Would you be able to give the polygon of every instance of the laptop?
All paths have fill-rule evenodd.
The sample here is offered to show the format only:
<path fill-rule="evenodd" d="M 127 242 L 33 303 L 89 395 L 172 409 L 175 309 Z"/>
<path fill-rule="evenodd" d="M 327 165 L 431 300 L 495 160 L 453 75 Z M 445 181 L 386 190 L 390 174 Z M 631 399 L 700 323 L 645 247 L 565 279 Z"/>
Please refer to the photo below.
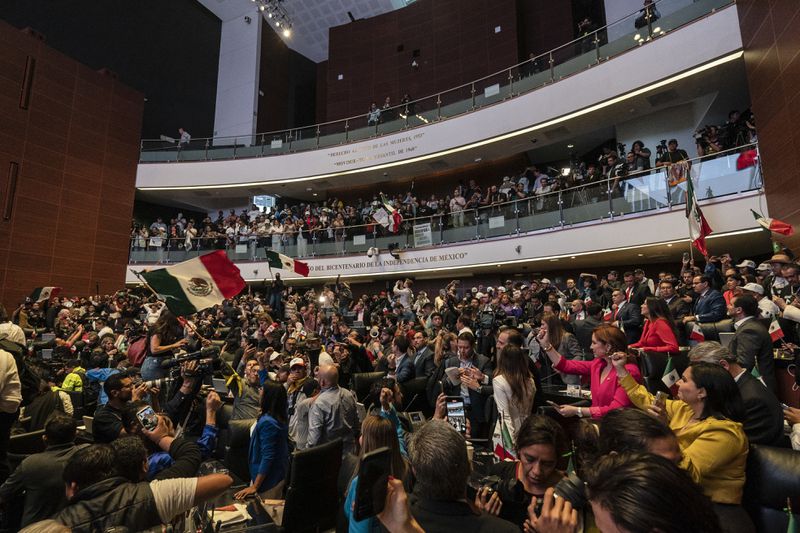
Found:
<path fill-rule="evenodd" d="M 735 332 L 720 332 L 719 335 L 720 343 L 723 347 L 728 348 L 732 340 L 735 335 Z"/>

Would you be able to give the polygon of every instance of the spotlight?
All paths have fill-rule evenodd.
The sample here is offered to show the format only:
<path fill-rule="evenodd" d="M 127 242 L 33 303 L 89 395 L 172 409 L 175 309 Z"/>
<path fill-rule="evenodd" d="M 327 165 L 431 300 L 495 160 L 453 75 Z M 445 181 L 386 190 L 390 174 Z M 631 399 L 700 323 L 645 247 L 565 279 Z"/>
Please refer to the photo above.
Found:
<path fill-rule="evenodd" d="M 284 29 L 283 34 L 283 36 L 287 38 L 291 36 L 291 30 L 287 28 L 288 29 Z"/>
<path fill-rule="evenodd" d="M 263 12 L 265 10 L 265 6 L 264 5 L 260 5 L 262 6 L 259 6 L 259 10 Z"/>
<path fill-rule="evenodd" d="M 566 177 L 570 175 L 571 171 L 572 170 L 568 167 L 565 167 L 561 169 L 561 175 L 564 177 Z"/>
<path fill-rule="evenodd" d="M 367 257 L 370 258 L 377 257 L 379 254 L 379 249 L 376 247 L 370 247 L 367 252 Z"/>

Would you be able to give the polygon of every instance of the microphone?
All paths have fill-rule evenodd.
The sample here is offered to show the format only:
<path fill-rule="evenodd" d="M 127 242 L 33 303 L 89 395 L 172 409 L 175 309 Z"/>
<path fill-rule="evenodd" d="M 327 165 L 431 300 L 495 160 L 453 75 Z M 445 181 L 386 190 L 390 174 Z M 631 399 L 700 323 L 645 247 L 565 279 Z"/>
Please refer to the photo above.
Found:
<path fill-rule="evenodd" d="M 213 359 L 218 357 L 220 353 L 220 348 L 216 346 L 208 346 L 210 347 L 205 347 L 198 351 L 169 359 L 161 362 L 161 369 L 170 369 L 183 363 L 188 361 L 197 360 L 208 358 Z"/>

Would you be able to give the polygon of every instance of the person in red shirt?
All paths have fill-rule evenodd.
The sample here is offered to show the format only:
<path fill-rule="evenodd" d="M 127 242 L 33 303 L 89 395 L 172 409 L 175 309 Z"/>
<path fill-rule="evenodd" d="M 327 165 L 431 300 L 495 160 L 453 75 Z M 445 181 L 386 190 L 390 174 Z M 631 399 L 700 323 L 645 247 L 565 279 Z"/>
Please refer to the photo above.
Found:
<path fill-rule="evenodd" d="M 639 341 L 630 345 L 629 348 L 638 348 L 646 351 L 659 352 L 679 352 L 678 343 L 675 331 L 676 327 L 666 302 L 660 298 L 652 297 L 647 297 L 645 301 L 641 306 L 641 313 L 645 320 L 642 334 Z"/>

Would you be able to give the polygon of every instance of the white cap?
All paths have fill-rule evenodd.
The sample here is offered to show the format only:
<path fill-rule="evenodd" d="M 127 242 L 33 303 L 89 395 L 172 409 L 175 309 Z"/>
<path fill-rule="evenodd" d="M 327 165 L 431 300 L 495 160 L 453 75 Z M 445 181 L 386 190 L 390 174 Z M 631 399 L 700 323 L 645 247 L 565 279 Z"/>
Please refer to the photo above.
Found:
<path fill-rule="evenodd" d="M 756 271 L 771 271 L 771 266 L 770 264 L 765 262 L 758 265 L 756 269 Z"/>
<path fill-rule="evenodd" d="M 489 293 L 493 292 L 494 290 L 494 288 L 490 286 L 491 287 L 487 287 L 486 291 Z"/>
<path fill-rule="evenodd" d="M 304 368 L 306 365 L 304 359 L 298 357 L 291 359 L 289 366 L 291 368 L 297 365 L 303 366 Z"/>
<path fill-rule="evenodd" d="M 549 279 L 545 278 L 542 278 L 541 281 L 542 284 L 549 284 L 551 283 Z"/>
<path fill-rule="evenodd" d="M 743 260 L 742 262 L 734 266 L 741 268 L 742 267 L 747 267 L 752 269 L 756 269 L 756 265 L 754 261 L 750 260 Z"/>
<path fill-rule="evenodd" d="M 273 352 L 269 359 L 270 362 L 273 361 L 279 357 L 280 357 L 280 352 Z"/>
<path fill-rule="evenodd" d="M 481 299 L 485 296 L 487 296 L 483 293 L 479 292 L 475 294 L 475 296 L 476 298 Z"/>
<path fill-rule="evenodd" d="M 750 282 L 752 283 L 748 283 L 742 287 L 743 290 L 756 293 L 760 295 L 764 295 L 764 290 L 762 286 L 758 284 L 754 283 Z"/>
<path fill-rule="evenodd" d="M 471 292 L 474 294 L 478 292 L 478 291 L 477 287 L 472 287 Z"/>

